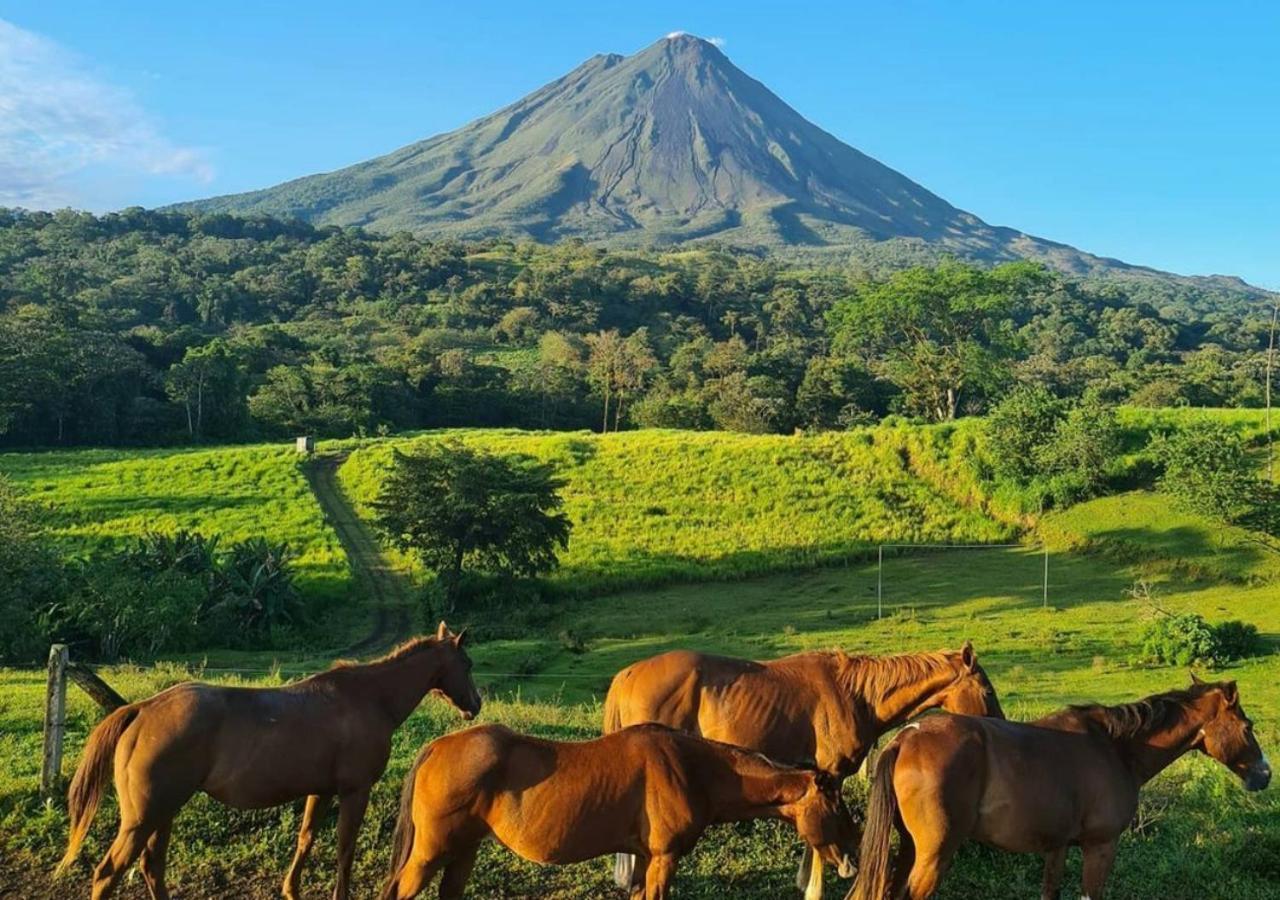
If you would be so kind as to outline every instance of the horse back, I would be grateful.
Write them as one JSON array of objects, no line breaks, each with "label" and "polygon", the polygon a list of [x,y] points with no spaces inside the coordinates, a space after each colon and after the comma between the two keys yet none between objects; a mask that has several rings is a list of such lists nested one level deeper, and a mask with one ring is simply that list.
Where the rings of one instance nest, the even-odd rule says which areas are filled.
[{"label": "horse back", "polygon": [[663,822],[690,818],[686,793],[698,780],[679,741],[697,740],[657,725],[634,726],[592,741],[559,742],[518,734],[500,725],[480,725],[436,739],[415,776],[413,807],[416,825],[435,834],[473,834],[481,827],[519,855],[541,863],[567,864],[611,852],[638,852],[645,849],[649,823],[658,811]]},{"label": "horse back", "polygon": [[[840,754],[825,753],[828,739],[820,738],[818,719],[829,725],[843,720],[848,703],[838,695],[822,667],[822,655],[805,654],[764,662],[679,650],[658,655],[626,668],[615,677],[606,701],[605,732],[644,722],[653,722],[712,739],[752,749],[784,761],[821,764]],[[842,733],[835,742],[844,745],[849,739]]]}]

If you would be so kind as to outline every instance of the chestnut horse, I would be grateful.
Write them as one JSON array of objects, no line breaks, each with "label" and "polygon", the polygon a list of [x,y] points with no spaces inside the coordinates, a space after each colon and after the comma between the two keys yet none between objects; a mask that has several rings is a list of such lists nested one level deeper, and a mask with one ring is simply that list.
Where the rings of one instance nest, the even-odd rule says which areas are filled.
[{"label": "chestnut horse", "polygon": [[240,688],[186,682],[112,712],[92,731],[69,789],[70,840],[56,875],[75,861],[113,770],[121,814],[120,831],[93,875],[92,900],[108,897],[136,858],[153,900],[167,900],[165,858],[173,819],[183,805],[199,790],[236,809],[264,808],[307,797],[296,853],[282,888],[285,898],[297,898],[301,870],[312,843],[316,821],[331,796],[339,800],[337,900],[347,898],[356,835],[363,819],[371,787],[381,777],[389,757],[392,734],[430,691],[444,695],[467,719],[480,712],[481,699],[470,676],[471,663],[463,649],[464,634],[453,635],[442,621],[435,636],[409,641],[380,660],[362,665],[342,663],[327,671],[281,688]]},{"label": "chestnut horse", "polygon": [[[1235,682],[1205,684],[1197,681],[1189,690],[1174,690],[1122,706],[1073,706],[1031,724],[966,717],[938,717],[907,727],[879,757],[861,852],[861,872],[850,899],[881,900],[889,896],[923,900],[934,894],[958,847],[969,838],[1006,851],[1043,854],[1045,861],[1042,898],[1057,900],[1068,845],[1083,847],[1083,893],[1092,900],[1102,900],[1104,886],[1115,857],[1117,838],[1134,818],[1140,787],[1182,755],[1198,749],[1239,775],[1248,791],[1260,790],[1269,783],[1271,771],[1240,703]],[[897,826],[903,848],[890,886],[890,832]]]},{"label": "chestnut horse", "polygon": [[383,892],[383,900],[404,900],[417,896],[443,867],[439,898],[461,898],[480,845],[490,835],[524,858],[540,863],[569,864],[613,852],[635,853],[645,862],[632,895],[635,900],[666,900],[677,865],[709,825],[760,818],[782,819],[792,824],[814,851],[853,875],[849,854],[856,843],[855,829],[836,780],[822,772],[779,765],[761,755],[657,725],[639,725],[587,742],[555,742],[517,734],[502,726],[488,724],[441,737],[423,748],[405,780],[390,878]]},{"label": "chestnut horse", "polygon": [[[615,676],[605,701],[604,730],[606,734],[635,723],[656,722],[706,737],[755,750],[785,763],[811,765],[841,780],[856,771],[880,735],[925,711],[939,707],[952,712],[1003,717],[996,693],[968,642],[960,651],[905,654],[881,657],[849,655],[839,651],[802,653],[763,663],[686,651],[668,652],[631,665]],[[808,900],[822,897],[822,863],[811,853],[805,857],[796,881]],[[615,868],[615,881],[625,889],[634,877],[634,860],[621,854]]]}]

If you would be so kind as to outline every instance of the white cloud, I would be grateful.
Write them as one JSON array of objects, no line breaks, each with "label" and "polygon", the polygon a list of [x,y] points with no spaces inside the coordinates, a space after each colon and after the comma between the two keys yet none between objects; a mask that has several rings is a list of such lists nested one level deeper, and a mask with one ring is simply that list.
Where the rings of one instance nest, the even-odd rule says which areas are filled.
[{"label": "white cloud", "polygon": [[164,136],[127,90],[114,86],[94,74],[85,62],[50,40],[0,19],[0,205],[39,208],[93,204],[77,185],[78,177],[92,175],[95,167],[131,175],[184,177],[207,183],[213,176],[213,169],[200,150],[176,145]]},{"label": "white cloud", "polygon": [[[716,37],[700,38],[719,48],[724,48],[728,42],[724,37],[714,36]],[[676,30],[668,33],[665,37],[669,40],[688,35],[693,36],[690,32],[682,30]]]}]

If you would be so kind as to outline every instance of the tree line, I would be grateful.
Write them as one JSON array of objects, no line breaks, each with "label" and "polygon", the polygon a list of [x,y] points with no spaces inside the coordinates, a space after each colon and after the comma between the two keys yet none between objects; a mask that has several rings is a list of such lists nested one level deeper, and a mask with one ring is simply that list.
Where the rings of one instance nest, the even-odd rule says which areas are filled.
[{"label": "tree line", "polygon": [[801,262],[707,245],[663,251],[608,251],[574,242],[548,246],[499,240],[465,244],[253,218],[132,210],[105,215],[0,211],[0,443],[12,446],[236,441],[301,433],[336,436],[448,425],[615,429],[643,426],[770,432],[841,428],[895,414],[936,421],[986,411],[1020,383],[1040,383],[1060,398],[1096,397],[1144,405],[1261,405],[1269,309],[1231,291],[1141,279],[1079,280],[1024,262],[983,269],[953,260],[891,272],[869,271],[855,264]]}]

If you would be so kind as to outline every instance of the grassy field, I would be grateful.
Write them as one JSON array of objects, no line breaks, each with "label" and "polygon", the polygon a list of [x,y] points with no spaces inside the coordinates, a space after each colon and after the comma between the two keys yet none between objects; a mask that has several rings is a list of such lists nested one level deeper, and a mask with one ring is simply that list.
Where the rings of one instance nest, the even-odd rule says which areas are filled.
[{"label": "grassy field", "polygon": [[[1025,548],[889,552],[880,574],[865,550],[884,540],[1005,540],[1015,528],[957,472],[956,449],[969,437],[963,424],[953,430],[901,428],[819,438],[763,438],[659,432],[608,436],[462,432],[459,438],[558,461],[568,480],[566,502],[575,522],[574,541],[557,578],[568,590],[533,613],[505,608],[464,612],[482,635],[471,653],[487,700],[483,718],[554,738],[587,738],[598,733],[601,698],[614,671],[637,658],[682,645],[759,658],[827,646],[876,653],[938,648],[973,639],[1011,717],[1033,717],[1070,702],[1119,702],[1187,683],[1185,670],[1133,663],[1150,607],[1128,595],[1135,582],[1145,581],[1163,609],[1199,612],[1212,622],[1240,618],[1258,625],[1273,652],[1201,675],[1237,679],[1265,750],[1280,744],[1280,558],[1266,554],[1243,533],[1171,511],[1164,499],[1141,490],[1104,498],[1046,516],[1040,527],[1051,548],[1049,606],[1041,606],[1042,558],[1032,539]],[[1184,759],[1147,788],[1137,826],[1124,837],[1109,897],[1124,900],[1226,898],[1257,900],[1280,896],[1280,790],[1248,796],[1229,773],[1202,757]],[[88,895],[84,876],[114,829],[114,809],[105,806],[72,884],[49,888],[45,879],[65,839],[65,815],[37,799],[43,673],[0,670],[0,885],[20,885],[16,897],[45,898]],[[234,814],[201,797],[179,817],[169,869],[176,896],[273,897],[290,854],[301,806]],[[794,838],[779,827],[756,825],[715,828],[680,869],[679,897],[798,897],[790,883],[800,852]],[[391,766],[376,791],[357,857],[358,897],[372,897],[385,871],[400,779],[421,742],[461,724],[439,704],[428,700],[398,734]],[[498,846],[485,849],[469,897],[615,897],[604,860],[558,869],[525,864]],[[941,895],[948,900],[1037,896],[1040,860],[966,847]],[[190,676],[237,683],[276,683],[323,662],[314,651],[271,674],[232,673],[167,665],[111,669],[106,677],[128,697],[141,697]],[[344,444],[351,454],[341,473],[347,492],[367,501],[389,450],[385,441]],[[98,714],[75,689],[70,700],[68,769]],[[334,847],[331,821],[313,859],[312,897],[331,881]],[[237,662],[248,669],[266,668],[272,659],[245,653]],[[1079,858],[1073,854],[1064,897],[1078,885]],[[885,616],[876,616],[876,585],[882,575]],[[136,880],[124,896],[146,895]],[[66,540],[82,540],[68,519]],[[831,897],[848,888],[831,880]]]},{"label": "grassy field", "polygon": [[338,599],[349,588],[347,564],[336,536],[323,520],[292,449],[277,445],[185,450],[88,450],[0,454],[0,471],[35,500],[52,508],[51,532],[71,552],[116,548],[147,531],[195,530],[230,542],[260,536],[289,543],[296,553],[300,588],[313,595]]},{"label": "grassy field", "polygon": [[997,542],[1012,539],[1015,528],[943,494],[911,471],[890,432],[870,429],[847,433],[797,437],[654,431],[608,434],[462,430],[433,433],[407,440],[373,442],[353,450],[339,473],[348,494],[361,506],[373,500],[394,448],[409,449],[418,441],[456,440],[501,453],[521,453],[554,463],[567,485],[562,493],[574,528],[554,582],[572,591],[590,593],[641,586],[741,577],[858,559],[881,542]]},{"label": "grassy field", "polygon": [[[628,661],[672,646],[694,646],[752,656],[768,656],[818,646],[877,652],[954,646],[973,637],[1011,717],[1029,717],[1073,700],[1120,701],[1186,683],[1183,670],[1133,666],[1130,661],[1146,610],[1124,593],[1141,571],[1103,556],[1051,556],[1051,609],[1039,608],[1040,556],[1027,550],[907,554],[887,559],[884,577],[888,616],[875,620],[875,568],[865,564],[721,584],[687,585],[570,601],[560,618],[525,638],[483,642],[474,648],[478,679],[489,697],[484,718],[555,738],[584,738],[598,732],[599,700],[611,674]],[[1274,897],[1280,810],[1275,794],[1245,795],[1228,773],[1201,759],[1185,759],[1153,785],[1144,806],[1144,829],[1125,838],[1112,896],[1121,898]],[[287,860],[298,811],[294,806],[253,814],[229,813],[202,799],[180,817],[171,872],[187,895],[270,896]],[[38,871],[51,867],[66,825],[60,811],[43,812],[31,789],[38,769],[41,674],[13,672],[0,676],[0,757],[7,762],[0,780],[0,829],[13,835],[10,850]],[[698,848],[678,885],[684,897],[785,897],[797,848],[779,828],[756,826],[719,828]],[[531,867],[496,847],[487,850],[471,895],[485,897],[607,897],[607,866],[601,862],[563,869]],[[384,872],[399,778],[421,741],[459,724],[437,704],[428,701],[399,734],[391,769],[379,786],[359,857],[360,882],[366,898]],[[1238,616],[1257,622],[1272,641],[1280,631],[1280,606],[1275,585],[1245,586],[1154,575],[1162,604],[1174,609],[1197,609],[1212,619]],[[969,848],[942,896],[1034,897],[1038,862]],[[1280,703],[1280,664],[1266,656],[1216,674],[1237,679],[1265,747],[1280,743],[1280,724],[1271,713]],[[107,675],[127,696],[142,696],[188,676],[184,669],[115,670]],[[72,754],[97,717],[86,699],[72,693]],[[560,630],[590,625],[584,649],[565,646]],[[107,809],[85,858],[92,859],[112,829]],[[332,872],[332,834],[327,829],[316,872]]]}]

